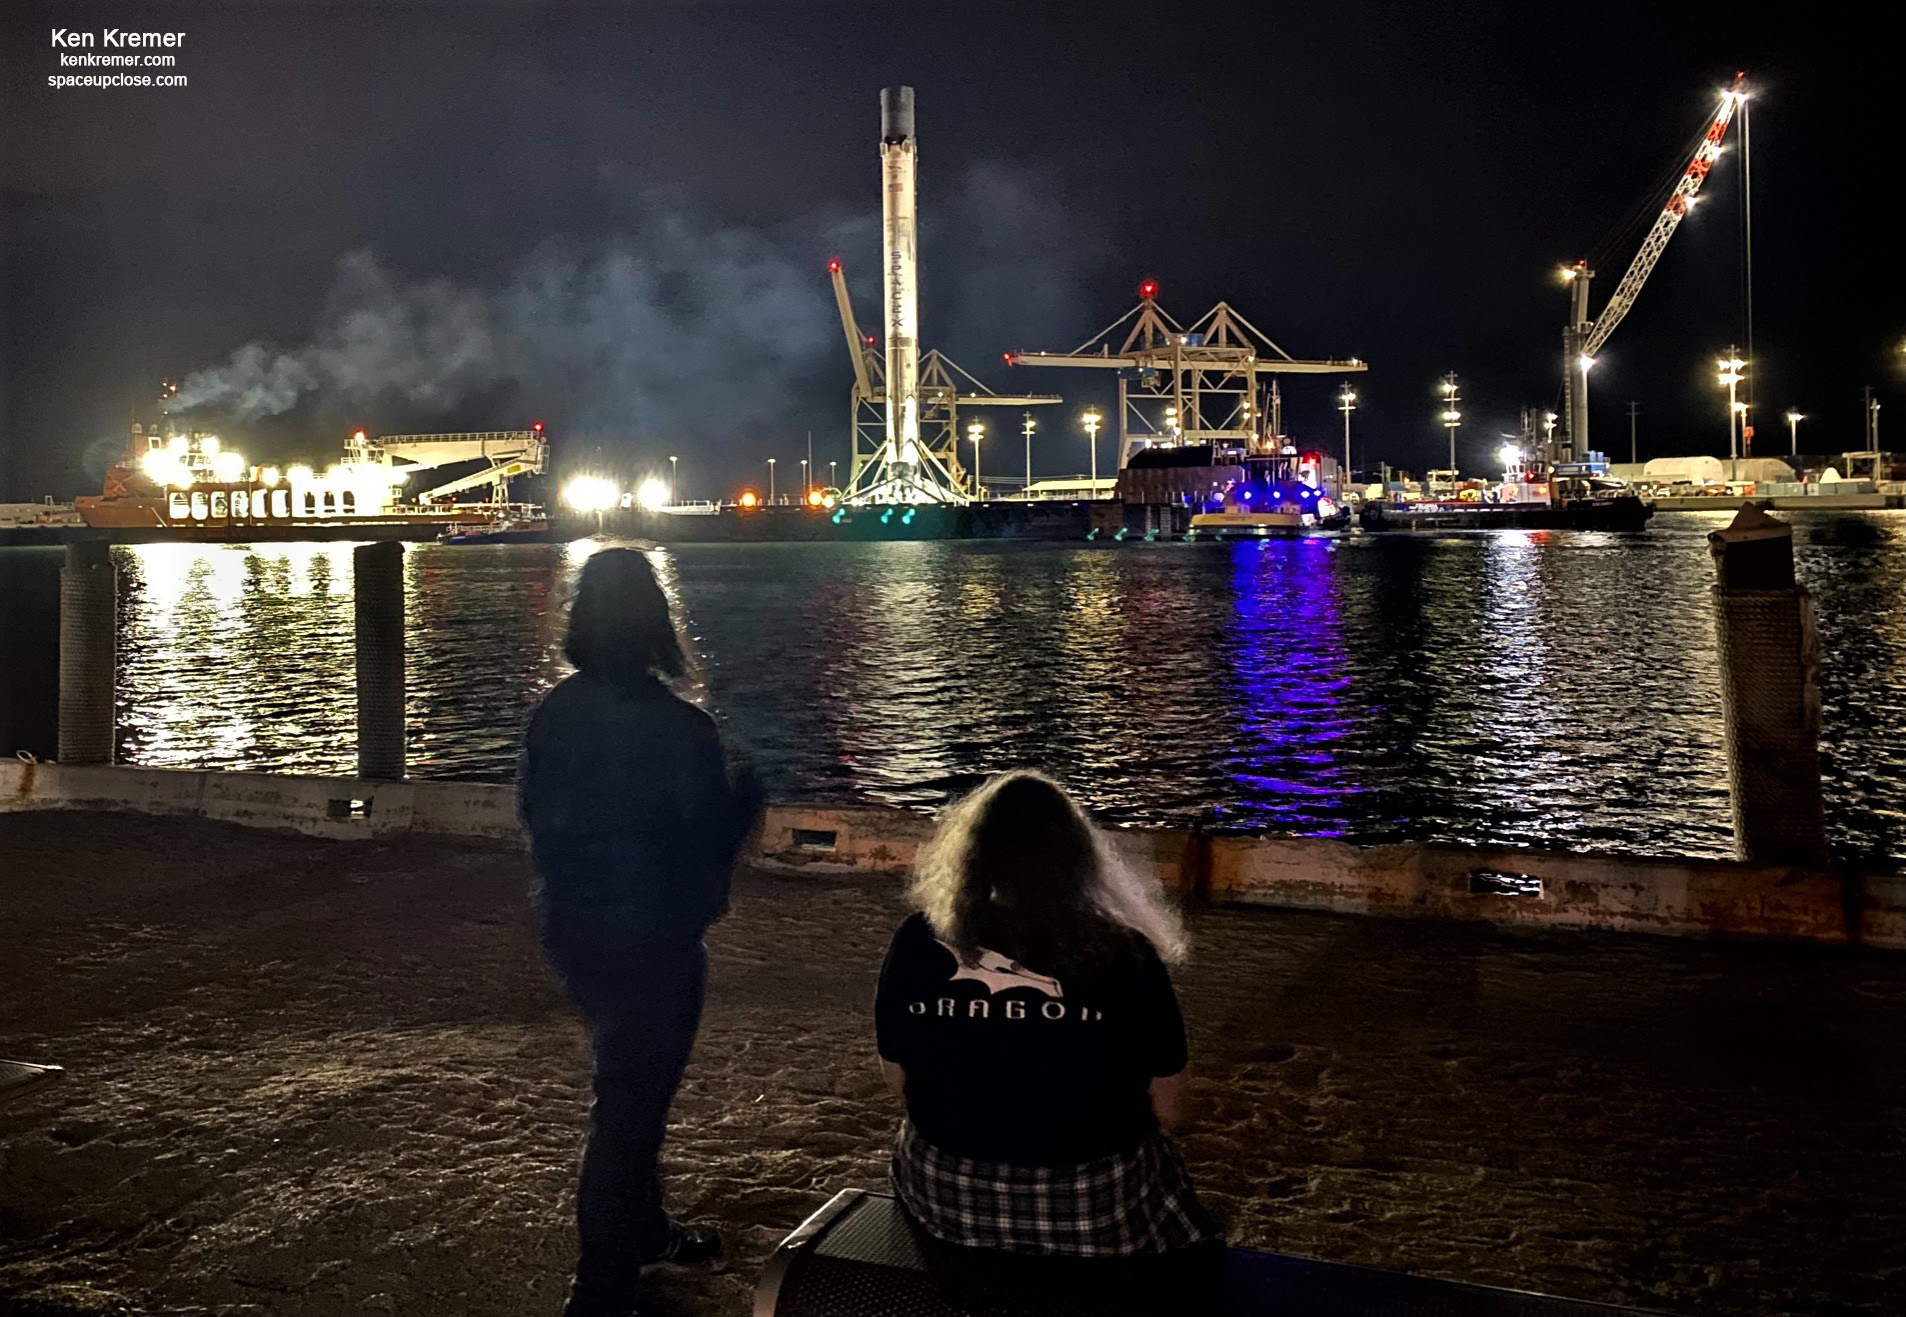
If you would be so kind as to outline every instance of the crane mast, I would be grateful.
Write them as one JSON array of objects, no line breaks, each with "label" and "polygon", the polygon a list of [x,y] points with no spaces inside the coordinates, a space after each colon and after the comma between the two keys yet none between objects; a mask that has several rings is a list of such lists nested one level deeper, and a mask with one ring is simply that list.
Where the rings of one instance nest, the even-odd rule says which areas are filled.
[{"label": "crane mast", "polygon": [[1685,216],[1718,156],[1728,125],[1745,96],[1745,73],[1739,71],[1710,120],[1700,143],[1600,316],[1591,321],[1588,315],[1589,285],[1595,273],[1584,260],[1564,268],[1563,276],[1571,285],[1571,314],[1564,331],[1564,398],[1566,461],[1585,461],[1589,452],[1587,394],[1587,376],[1596,355],[1631,308],[1678,225]]}]

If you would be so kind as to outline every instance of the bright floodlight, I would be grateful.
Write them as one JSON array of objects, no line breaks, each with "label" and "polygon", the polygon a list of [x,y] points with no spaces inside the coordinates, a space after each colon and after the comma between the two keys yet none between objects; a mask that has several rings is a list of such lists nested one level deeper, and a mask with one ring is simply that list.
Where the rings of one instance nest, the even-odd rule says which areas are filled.
[{"label": "bright floodlight", "polygon": [[1519,448],[1512,444],[1505,444],[1499,451],[1499,458],[1505,471],[1518,469],[1521,462],[1521,454]]},{"label": "bright floodlight", "polygon": [[1585,372],[1592,368],[1595,363],[1595,358],[1586,354],[1581,354],[1578,359],[1579,368]]},{"label": "bright floodlight", "polygon": [[1791,424],[1796,423],[1805,418],[1804,414],[1794,410],[1790,410],[1785,413],[1785,418]]},{"label": "bright floodlight", "polygon": [[217,480],[223,483],[234,483],[245,473],[245,463],[243,457],[234,450],[226,450],[216,454],[212,460],[212,469]]},{"label": "bright floodlight", "polygon": [[636,500],[642,508],[651,511],[657,510],[667,505],[669,498],[668,484],[658,478],[651,477],[642,481],[636,492]]},{"label": "bright floodlight", "polygon": [[308,465],[300,463],[291,465],[285,472],[289,484],[300,485],[310,482],[314,475],[313,469]]},{"label": "bright floodlight", "polygon": [[258,478],[261,483],[267,486],[275,486],[280,482],[281,474],[278,468],[274,466],[265,466],[258,472]]},{"label": "bright floodlight", "polygon": [[164,483],[168,481],[179,464],[176,456],[167,449],[154,449],[149,451],[142,457],[140,465],[145,475],[157,482]]},{"label": "bright floodlight", "polygon": [[602,477],[585,475],[572,478],[564,487],[563,493],[564,501],[574,510],[587,512],[601,512],[614,507],[618,501],[619,492],[614,482]]}]

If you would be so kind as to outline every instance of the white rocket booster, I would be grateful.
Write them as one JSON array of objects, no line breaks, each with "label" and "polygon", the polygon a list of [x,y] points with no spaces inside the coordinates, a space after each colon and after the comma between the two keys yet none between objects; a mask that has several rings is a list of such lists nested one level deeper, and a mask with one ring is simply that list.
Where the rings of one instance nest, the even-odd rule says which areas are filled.
[{"label": "white rocket booster", "polygon": [[885,247],[886,459],[913,464],[919,460],[918,395],[919,343],[916,184],[917,145],[914,133],[914,89],[902,86],[881,91],[881,151],[883,166],[883,235]]}]

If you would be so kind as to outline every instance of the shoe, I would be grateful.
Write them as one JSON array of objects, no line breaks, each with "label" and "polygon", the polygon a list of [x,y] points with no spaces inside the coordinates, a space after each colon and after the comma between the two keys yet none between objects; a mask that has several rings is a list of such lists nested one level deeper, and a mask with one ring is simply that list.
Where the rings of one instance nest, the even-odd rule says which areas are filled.
[{"label": "shoe", "polygon": [[700,1266],[718,1261],[723,1255],[723,1240],[714,1228],[671,1223],[668,1237],[662,1248],[645,1261],[645,1266],[651,1265]]}]

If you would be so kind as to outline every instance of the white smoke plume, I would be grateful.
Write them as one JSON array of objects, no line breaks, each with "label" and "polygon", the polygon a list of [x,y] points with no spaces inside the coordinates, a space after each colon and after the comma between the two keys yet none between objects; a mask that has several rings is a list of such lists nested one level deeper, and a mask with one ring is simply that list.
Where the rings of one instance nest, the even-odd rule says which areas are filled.
[{"label": "white smoke plume", "polygon": [[[878,215],[804,217],[769,231],[717,225],[676,203],[643,197],[629,234],[606,243],[547,242],[492,288],[477,288],[441,279],[404,280],[367,251],[345,257],[309,344],[288,348],[248,342],[223,362],[187,376],[172,404],[180,411],[209,407],[243,422],[285,413],[311,396],[327,407],[364,414],[382,406],[416,415],[448,412],[464,401],[510,391],[565,400],[571,429],[606,434],[694,432],[715,419],[724,430],[786,414],[794,389],[827,376],[842,348],[823,269],[827,255],[845,255],[865,312],[878,264]],[[926,225],[928,291],[944,286],[943,315],[927,305],[929,339],[977,337],[986,352],[1017,345],[1026,331],[1069,340],[1085,332],[1077,307],[1078,281],[1103,248],[1079,237],[1077,224],[1052,222],[1066,208],[1033,175],[983,167],[969,172]]]}]

